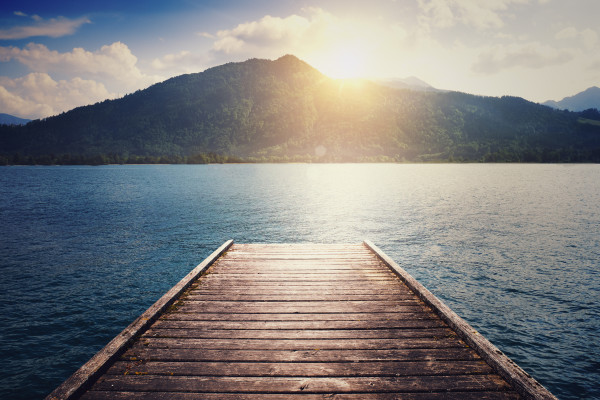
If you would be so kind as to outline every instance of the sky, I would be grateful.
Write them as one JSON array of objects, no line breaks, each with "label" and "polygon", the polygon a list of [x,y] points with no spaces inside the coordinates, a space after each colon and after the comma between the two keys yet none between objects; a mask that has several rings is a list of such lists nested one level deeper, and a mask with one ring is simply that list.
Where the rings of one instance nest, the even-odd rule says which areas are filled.
[{"label": "sky", "polygon": [[117,98],[177,75],[197,72],[229,62],[238,62],[253,58],[276,59],[286,54],[293,54],[332,78],[390,79],[416,77],[437,88],[490,96],[512,95],[538,102],[561,99],[600,84],[600,1],[596,0],[294,0],[159,0],[68,0],[3,0],[0,6],[0,112],[27,118],[43,118],[110,98]]}]

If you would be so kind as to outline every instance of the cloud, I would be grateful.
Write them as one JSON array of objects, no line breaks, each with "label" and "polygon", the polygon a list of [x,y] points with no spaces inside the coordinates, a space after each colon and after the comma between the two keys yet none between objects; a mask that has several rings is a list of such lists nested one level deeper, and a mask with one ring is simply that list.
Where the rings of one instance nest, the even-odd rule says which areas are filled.
[{"label": "cloud", "polygon": [[15,60],[25,65],[33,72],[66,74],[79,76],[85,79],[106,80],[119,85],[125,90],[132,90],[160,81],[160,77],[144,75],[137,66],[137,57],[133,55],[127,45],[120,42],[116,42],[110,45],[102,46],[99,50],[91,52],[81,48],[75,48],[71,51],[62,53],[57,51],[48,49],[45,45],[30,43],[23,49],[15,47],[0,47],[0,61],[4,62]]},{"label": "cloud", "polygon": [[201,55],[187,51],[182,51],[178,53],[164,55],[163,57],[154,59],[151,63],[152,68],[159,73],[167,73],[171,76],[187,73],[199,72],[205,69],[207,60],[206,55]]},{"label": "cloud", "polygon": [[185,50],[177,53],[168,54],[153,60],[150,65],[157,73],[173,75],[180,73],[187,73],[198,72],[209,66],[237,60],[241,61],[250,58],[277,58],[287,53],[292,53],[300,56],[326,26],[324,20],[330,16],[319,9],[307,9],[309,16],[305,17],[294,14],[286,17],[276,17],[267,15],[255,21],[250,21],[239,24],[230,29],[221,30],[215,33],[205,32],[197,32],[196,36],[213,40],[210,52],[201,54]]},{"label": "cloud", "polygon": [[556,32],[555,38],[558,39],[569,39],[577,37],[578,33],[578,32],[574,27],[571,27],[563,29],[562,30],[557,33]]},{"label": "cloud", "polygon": [[597,72],[600,71],[600,59],[597,59],[590,64],[588,65],[587,70],[595,72],[596,74],[600,76]]},{"label": "cloud", "polygon": [[[471,26],[480,29],[496,29],[504,26],[503,15],[511,6],[519,4],[526,4],[531,2],[531,0],[488,0],[484,1],[478,0],[418,0],[418,4],[420,8],[424,13],[419,19],[421,23],[429,29],[434,28],[448,28],[460,24]],[[539,0],[539,3],[544,3],[544,0]]]},{"label": "cloud", "polygon": [[[123,94],[146,87],[163,79],[162,76],[146,74],[138,68],[138,59],[125,44],[118,42],[103,46],[95,51],[89,51],[82,48],[76,48],[67,52],[52,51],[42,44],[31,43],[23,48],[13,47],[0,47],[0,62],[17,61],[28,67],[31,73],[15,79],[0,76],[0,109],[7,112],[34,118],[52,115],[81,105],[93,103],[108,98],[115,97],[115,93]],[[170,60],[175,63],[176,59]]]},{"label": "cloud", "polygon": [[595,47],[598,43],[598,36],[597,32],[593,30],[588,28],[580,31],[573,27],[568,27],[563,29],[555,34],[555,38],[559,40],[574,40],[582,44],[587,49],[591,49]]},{"label": "cloud", "polygon": [[293,44],[298,42],[299,38],[302,38],[315,21],[297,15],[293,15],[283,18],[267,15],[259,20],[240,24],[236,27],[230,30],[222,30],[217,33],[217,39],[213,46],[213,51],[229,54],[240,51],[247,46],[264,48],[275,43],[280,45]]},{"label": "cloud", "polygon": [[92,80],[86,80],[79,78],[75,78],[68,80],[55,80],[45,73],[31,73],[23,77],[12,79],[0,76],[0,108],[4,112],[29,118],[36,118],[54,115],[81,105],[90,104],[116,96],[109,92],[103,84]]},{"label": "cloud", "polygon": [[197,32],[197,35],[201,37],[212,39],[215,39],[215,35],[212,34],[207,32]]},{"label": "cloud", "polygon": [[232,28],[218,31],[210,53],[210,61],[215,63],[253,58],[267,58],[274,59],[286,54],[293,54],[304,60],[327,75],[335,77],[345,76],[352,68],[355,74],[360,75],[364,74],[375,75],[381,73],[382,69],[389,69],[394,67],[381,62],[381,55],[385,54],[385,59],[390,58],[390,48],[397,52],[405,43],[415,43],[414,36],[396,21],[391,26],[378,19],[374,20],[366,18],[338,17],[320,8],[306,8],[300,13],[282,17],[267,15],[254,21],[245,22]]},{"label": "cloud", "polygon": [[[340,17],[319,8],[304,8],[300,13],[281,17],[268,15],[253,21],[248,21],[217,32],[207,62],[214,65],[224,62],[239,61],[252,57],[274,59],[286,54],[293,54],[304,60],[325,74],[334,77],[344,76],[353,68],[356,74],[368,77],[385,77],[408,74],[408,69],[416,65],[431,65],[432,57],[425,54],[428,50],[439,55],[438,49],[442,46],[432,42],[430,35],[422,35],[419,30],[415,31],[412,26],[395,20],[388,24],[380,19]],[[418,73],[411,70],[412,75]]]},{"label": "cloud", "polygon": [[496,73],[502,70],[518,67],[530,69],[540,69],[545,67],[558,65],[566,63],[572,60],[574,56],[573,52],[569,50],[557,49],[538,43],[529,43],[525,44],[498,45],[480,55],[471,69],[475,72],[485,74],[491,74]]},{"label": "cloud", "polygon": [[427,20],[427,23],[434,25],[439,28],[444,28],[452,26],[456,23],[455,11],[452,10],[451,4],[442,0],[418,0],[419,6],[423,10],[427,16],[426,18],[422,18],[422,21]]},{"label": "cloud", "polygon": [[[21,39],[39,36],[44,36],[56,38],[73,34],[81,25],[92,22],[88,18],[84,17],[74,19],[70,19],[63,17],[54,18],[49,20],[45,20],[35,14],[34,16],[30,17],[34,20],[34,24],[23,26],[18,26],[6,29],[0,29],[0,40]],[[15,15],[24,17],[28,16],[27,14],[17,11]]]}]

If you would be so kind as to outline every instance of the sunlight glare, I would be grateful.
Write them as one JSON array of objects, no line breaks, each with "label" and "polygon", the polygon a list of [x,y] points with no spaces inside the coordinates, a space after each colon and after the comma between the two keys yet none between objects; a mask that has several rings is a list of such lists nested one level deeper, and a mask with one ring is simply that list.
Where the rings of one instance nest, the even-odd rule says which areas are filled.
[{"label": "sunlight glare", "polygon": [[366,63],[365,59],[366,55],[362,46],[356,43],[351,43],[342,45],[328,55],[323,71],[328,75],[334,78],[343,79],[363,77],[366,77]]}]

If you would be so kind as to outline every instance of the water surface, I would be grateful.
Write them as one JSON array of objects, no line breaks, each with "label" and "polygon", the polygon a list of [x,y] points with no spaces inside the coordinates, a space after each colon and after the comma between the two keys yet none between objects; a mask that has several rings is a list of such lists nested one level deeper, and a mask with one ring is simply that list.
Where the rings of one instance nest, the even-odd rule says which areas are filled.
[{"label": "water surface", "polygon": [[0,398],[22,399],[43,398],[217,247],[230,238],[240,243],[274,242],[357,243],[365,239],[371,240],[561,399],[600,398],[599,326],[600,314],[600,166],[459,164],[443,165],[349,164],[341,165],[282,164],[278,165],[124,166],[82,167],[0,167],[0,355]]}]

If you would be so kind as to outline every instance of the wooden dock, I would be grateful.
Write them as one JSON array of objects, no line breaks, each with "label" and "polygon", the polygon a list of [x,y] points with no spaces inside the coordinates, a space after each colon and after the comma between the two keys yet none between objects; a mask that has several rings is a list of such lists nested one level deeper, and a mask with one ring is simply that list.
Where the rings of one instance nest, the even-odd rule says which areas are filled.
[{"label": "wooden dock", "polygon": [[210,400],[291,399],[383,400],[400,399],[556,399],[553,395],[509,359],[371,243],[340,245],[234,244],[228,241],[203,262],[51,394],[46,399],[206,399]]}]

